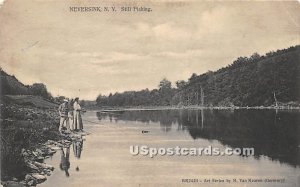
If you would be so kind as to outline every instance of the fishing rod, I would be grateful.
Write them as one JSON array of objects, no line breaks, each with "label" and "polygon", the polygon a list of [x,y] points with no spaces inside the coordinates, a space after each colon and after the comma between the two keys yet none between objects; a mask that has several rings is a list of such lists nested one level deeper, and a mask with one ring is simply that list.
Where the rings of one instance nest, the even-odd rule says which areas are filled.
[{"label": "fishing rod", "polygon": [[88,121],[90,120],[81,119],[84,121],[96,124],[103,125],[101,123],[93,121]]},{"label": "fishing rod", "polygon": [[119,114],[111,112],[101,111],[97,111],[100,113],[106,114],[110,114],[118,116],[122,115],[120,114]]}]

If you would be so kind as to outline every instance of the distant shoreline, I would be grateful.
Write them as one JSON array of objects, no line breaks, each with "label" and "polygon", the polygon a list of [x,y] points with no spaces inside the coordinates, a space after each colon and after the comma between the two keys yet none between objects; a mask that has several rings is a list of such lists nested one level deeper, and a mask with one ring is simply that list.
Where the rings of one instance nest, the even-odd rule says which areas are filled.
[{"label": "distant shoreline", "polygon": [[152,106],[128,107],[96,107],[92,106],[94,107],[88,107],[85,109],[90,110],[98,110],[103,112],[107,111],[111,112],[112,111],[128,111],[147,110],[180,110],[184,109],[197,110],[201,110],[203,109],[208,110],[206,109],[215,110],[230,110],[249,109],[254,109],[259,110],[263,109],[276,110],[300,110],[300,106],[281,106],[277,107],[271,106],[265,106],[245,107],[239,107],[235,106],[231,107],[219,106],[208,107],[194,106]]}]

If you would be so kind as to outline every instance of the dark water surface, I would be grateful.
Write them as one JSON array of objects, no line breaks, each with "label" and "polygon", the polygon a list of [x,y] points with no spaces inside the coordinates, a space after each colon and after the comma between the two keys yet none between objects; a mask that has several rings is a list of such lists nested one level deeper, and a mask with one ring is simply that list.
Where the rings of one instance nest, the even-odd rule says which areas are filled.
[{"label": "dark water surface", "polygon": [[[57,153],[50,159],[45,161],[56,168],[54,172],[42,186],[217,186],[300,186],[300,111],[250,110],[152,110],[150,111],[129,111],[101,112],[89,111],[83,115],[85,130],[91,133],[84,142],[76,142],[68,149]],[[205,147],[210,146],[224,149],[228,147],[235,148],[252,147],[255,151],[255,156],[242,156],[238,155],[226,156],[158,156],[151,158],[147,156],[132,156],[128,150],[131,145],[147,145],[148,147],[165,148],[177,146],[191,148]],[[181,179],[202,179],[213,179],[232,180],[237,179],[237,183],[198,182],[192,183],[183,183]],[[282,183],[249,182],[243,183],[239,179],[284,179]],[[141,131],[148,131],[146,134]]]}]

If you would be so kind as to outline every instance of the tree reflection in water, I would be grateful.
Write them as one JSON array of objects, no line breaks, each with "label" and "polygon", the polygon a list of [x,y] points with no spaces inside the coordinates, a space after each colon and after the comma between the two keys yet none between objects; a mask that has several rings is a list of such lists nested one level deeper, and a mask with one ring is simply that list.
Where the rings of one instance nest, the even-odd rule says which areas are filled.
[{"label": "tree reflection in water", "polygon": [[255,150],[255,158],[259,158],[259,156],[263,155],[267,156],[273,160],[278,160],[281,162],[287,163],[293,166],[300,166],[300,159],[298,153],[299,137],[299,123],[300,115],[299,111],[286,111],[264,110],[248,110],[244,109],[238,110],[197,110],[151,110],[110,112],[110,113],[97,112],[97,116],[99,120],[108,119],[116,121],[137,121],[149,124],[150,122],[159,123],[162,131],[169,132],[172,128],[178,130],[178,131],[187,130],[193,139],[201,138],[209,140],[217,140],[223,144],[234,148],[249,147],[253,147]]}]

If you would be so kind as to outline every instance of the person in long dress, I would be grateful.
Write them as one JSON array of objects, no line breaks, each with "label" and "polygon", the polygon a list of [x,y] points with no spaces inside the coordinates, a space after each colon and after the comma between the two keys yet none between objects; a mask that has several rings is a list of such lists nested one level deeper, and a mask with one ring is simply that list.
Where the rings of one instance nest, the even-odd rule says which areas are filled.
[{"label": "person in long dress", "polygon": [[74,117],[73,113],[74,109],[73,107],[74,103],[74,101],[72,98],[69,102],[68,107],[69,111],[68,109],[68,116],[69,120],[68,120],[70,128],[70,130],[74,130],[74,126],[73,123],[74,119],[73,121]]},{"label": "person in long dress", "polygon": [[79,98],[77,98],[79,97],[75,98],[74,105],[73,104],[74,111],[73,113],[74,117],[73,126],[75,131],[82,131],[83,129],[83,125],[81,115],[81,106],[79,104]]}]

